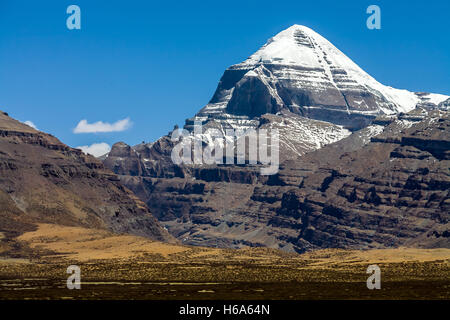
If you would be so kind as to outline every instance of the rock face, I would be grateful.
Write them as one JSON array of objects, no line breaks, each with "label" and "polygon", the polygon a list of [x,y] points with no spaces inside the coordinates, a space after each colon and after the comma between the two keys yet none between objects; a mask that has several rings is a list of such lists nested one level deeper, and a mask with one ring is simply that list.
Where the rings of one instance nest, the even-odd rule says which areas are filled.
[{"label": "rock face", "polygon": [[193,118],[187,120],[186,128],[190,128],[195,120],[206,122],[216,122],[225,127],[252,127],[257,125],[260,116],[267,113],[273,114],[286,109],[293,113],[312,119],[321,120],[344,126],[352,130],[356,130],[366,126],[378,115],[410,111],[420,104],[435,105],[449,97],[440,94],[415,93],[382,85],[364,71],[344,54],[323,37],[305,26],[294,25],[271,38],[264,46],[242,63],[232,66],[226,70],[211,101]]},{"label": "rock face", "polygon": [[448,110],[446,111],[450,110],[450,98],[446,99],[448,100],[442,101],[439,105],[439,109],[444,110]]},{"label": "rock face", "polygon": [[[416,93],[397,89],[379,83],[327,40],[306,26],[293,25],[267,41],[265,45],[243,62],[229,67],[224,73],[210,102],[193,117],[187,120],[184,128],[191,132],[192,139],[198,139],[208,145],[213,145],[212,139],[207,131],[213,128],[219,130],[227,139],[227,129],[242,130],[268,128],[275,128],[283,131],[280,135],[280,150],[281,160],[295,159],[302,155],[348,136],[351,132],[367,127],[377,116],[394,114],[411,111],[417,106],[428,108],[435,108],[449,96],[420,92]],[[194,123],[201,123],[203,127],[202,134],[195,133]]]},{"label": "rock face", "polygon": [[122,181],[142,198],[146,199],[156,217],[168,228],[171,233],[187,244],[225,247],[264,246],[298,252],[318,248],[376,248],[400,246],[439,247],[450,247],[449,217],[450,207],[449,191],[450,187],[449,157],[450,143],[450,114],[437,111],[414,112],[393,117],[386,124],[386,119],[377,119],[380,123],[385,121],[385,126],[373,125],[355,133],[344,139],[307,154],[295,161],[291,160],[284,162],[278,174],[273,176],[260,176],[257,168],[232,166],[207,166],[185,169],[185,177],[166,178],[121,176]]},{"label": "rock face", "polygon": [[[226,247],[263,246],[301,252],[309,249],[334,247],[353,248],[389,247],[403,245],[431,247],[450,246],[448,226],[449,140],[448,96],[425,93],[414,93],[385,86],[373,79],[325,39],[310,29],[295,25],[272,38],[259,50],[245,61],[226,70],[211,101],[191,119],[186,120],[185,129],[191,132],[189,138],[201,140],[204,145],[212,144],[207,129],[216,128],[225,134],[225,129],[277,129],[280,134],[280,171],[274,176],[261,176],[258,165],[174,165],[170,156],[174,144],[167,135],[154,143],[131,147],[121,143],[114,145],[104,164],[120,176],[121,181],[149,206],[154,214],[171,233],[186,244]],[[194,122],[202,122],[204,130],[200,135],[193,130]]]},{"label": "rock face", "polygon": [[144,236],[154,239],[168,241],[174,240],[152,215],[146,205],[120,183],[118,177],[112,172],[104,167],[103,163],[91,156],[82,154],[81,150],[70,148],[51,135],[36,130],[11,118],[6,114],[0,111],[0,232],[15,232],[25,226],[29,227],[38,222],[42,222],[107,229],[117,233],[127,233]]}]

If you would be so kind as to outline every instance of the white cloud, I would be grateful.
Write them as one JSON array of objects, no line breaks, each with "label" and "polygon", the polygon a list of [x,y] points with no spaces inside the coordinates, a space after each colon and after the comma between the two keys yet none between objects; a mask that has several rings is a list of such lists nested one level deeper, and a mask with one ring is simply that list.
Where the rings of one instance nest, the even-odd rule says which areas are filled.
[{"label": "white cloud", "polygon": [[78,149],[80,149],[85,153],[90,154],[96,157],[102,156],[103,155],[107,153],[111,150],[111,148],[107,143],[101,142],[103,143],[95,143],[89,146],[88,145],[75,147]]},{"label": "white cloud", "polygon": [[38,130],[35,124],[31,121],[28,120],[24,122],[23,123],[35,129],[36,130]]},{"label": "white cloud", "polygon": [[89,133],[112,132],[118,132],[123,131],[131,127],[132,123],[129,118],[124,118],[126,119],[119,120],[111,124],[100,121],[90,124],[85,119],[81,120],[73,131],[75,133]]}]

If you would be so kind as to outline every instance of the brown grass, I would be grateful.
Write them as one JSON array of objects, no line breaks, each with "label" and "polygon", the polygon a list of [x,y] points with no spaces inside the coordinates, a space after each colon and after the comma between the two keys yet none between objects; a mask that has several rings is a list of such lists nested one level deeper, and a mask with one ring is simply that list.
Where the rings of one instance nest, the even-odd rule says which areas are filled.
[{"label": "brown grass", "polygon": [[159,255],[164,258],[175,261],[179,260],[180,254],[186,259],[194,261],[202,260],[207,261],[247,261],[254,260],[260,263],[270,264],[274,260],[287,260],[291,262],[297,261],[307,268],[327,268],[331,266],[346,266],[362,264],[447,261],[448,264],[450,260],[450,249],[441,248],[435,249],[402,248],[388,249],[356,250],[327,249],[310,252],[301,255],[293,254],[287,254],[274,250],[262,248],[248,248],[237,250],[192,247],[168,244],[150,240],[145,238],[129,235],[118,235],[102,230],[63,226],[51,224],[38,224],[38,230],[25,233],[16,239],[24,242],[33,249],[53,252],[57,257],[75,261],[85,262],[93,260],[102,260],[127,259],[132,260],[150,255]]},{"label": "brown grass", "polygon": [[183,252],[187,250],[185,247],[167,244],[150,240],[140,237],[128,235],[116,235],[103,230],[74,227],[62,226],[50,224],[38,224],[38,230],[21,235],[17,240],[27,242],[32,249],[43,249],[52,251],[70,260],[82,261],[112,259],[132,259],[145,254],[159,254],[165,257],[171,254]]},{"label": "brown grass", "polygon": [[[167,244],[129,235],[118,235],[102,230],[46,224],[39,224],[37,230],[26,232],[16,239],[14,256],[3,256],[0,260],[0,299],[62,299],[66,297],[77,299],[231,299],[239,300],[256,299],[449,299],[450,249],[423,249],[405,248],[368,250],[364,251],[331,249],[315,251],[300,255],[264,248],[225,249],[193,247]],[[368,290],[366,286],[366,269],[369,264],[378,264],[382,271],[382,290]],[[67,275],[66,268],[72,264],[80,266],[82,273],[82,290],[68,290],[65,286]]]}]

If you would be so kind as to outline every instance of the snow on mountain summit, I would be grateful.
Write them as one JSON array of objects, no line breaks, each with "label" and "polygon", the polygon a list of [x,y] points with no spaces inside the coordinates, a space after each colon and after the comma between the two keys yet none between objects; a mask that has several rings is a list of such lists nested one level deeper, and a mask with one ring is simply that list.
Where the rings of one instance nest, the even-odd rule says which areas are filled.
[{"label": "snow on mountain summit", "polygon": [[306,46],[299,51],[299,47],[303,44],[305,44],[299,36],[299,31],[312,36],[315,35],[320,36],[312,30],[304,26],[295,25],[279,33],[268,41],[265,45],[240,65],[254,65],[260,63],[292,64],[307,67],[321,67],[321,64],[317,56],[312,47]]},{"label": "snow on mountain summit", "polygon": [[[407,90],[402,90],[383,85],[377,81],[363,70],[349,58],[326,39],[308,27],[300,25],[293,25],[279,33],[270,39],[265,45],[243,62],[232,67],[235,68],[247,68],[261,64],[270,64],[289,65],[311,69],[320,69],[325,73],[326,77],[317,77],[316,82],[317,86],[321,86],[321,82],[329,82],[339,89],[342,84],[337,81],[336,70],[342,70],[347,74],[349,82],[353,82],[355,88],[360,85],[377,94],[383,95],[388,101],[392,102],[397,106],[389,108],[380,105],[382,112],[387,114],[399,112],[406,112],[414,109],[417,104],[424,101],[414,93]],[[448,98],[448,96],[435,94],[430,94],[429,100],[436,105]]]},{"label": "snow on mountain summit", "polygon": [[[281,123],[289,123],[296,134],[284,134],[285,144],[296,155],[302,154],[309,148],[320,147],[333,141],[322,137],[333,136],[336,141],[348,135],[353,131],[369,126],[373,119],[380,115],[407,112],[419,105],[435,108],[449,96],[426,93],[415,93],[386,86],[378,82],[326,39],[308,27],[294,24],[271,38],[258,50],[243,62],[230,66],[224,73],[210,102],[193,117],[186,120],[185,128],[192,131],[195,121],[202,121],[204,128],[213,127],[224,131],[229,128],[240,129],[257,128],[261,126],[276,127]],[[315,136],[300,134],[301,130],[313,133]],[[264,117],[267,113],[279,117]],[[291,129],[283,127],[285,133]]]}]

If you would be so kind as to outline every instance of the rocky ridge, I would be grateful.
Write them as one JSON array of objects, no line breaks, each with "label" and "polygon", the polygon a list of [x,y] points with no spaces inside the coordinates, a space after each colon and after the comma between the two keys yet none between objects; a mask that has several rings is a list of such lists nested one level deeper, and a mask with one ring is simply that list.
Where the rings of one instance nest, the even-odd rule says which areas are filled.
[{"label": "rocky ridge", "polygon": [[181,175],[166,178],[154,176],[134,176],[128,172],[122,172],[121,180],[141,198],[145,199],[155,215],[170,232],[186,244],[226,247],[264,246],[298,252],[318,248],[338,247],[345,248],[375,248],[405,245],[428,247],[449,247],[449,189],[450,184],[449,161],[449,112],[419,108],[405,114],[377,118],[369,127],[362,129],[343,139],[294,160],[287,160],[281,166],[279,173],[273,176],[261,176],[255,166],[204,166],[197,168],[180,168]]},{"label": "rocky ridge", "polygon": [[[382,85],[366,73],[324,38],[307,27],[294,25],[271,39],[259,50],[245,61],[226,70],[211,101],[192,118],[187,120],[184,127],[189,133],[189,139],[201,141],[204,147],[214,142],[207,129],[218,129],[226,137],[226,129],[277,129],[280,133],[280,171],[274,176],[261,176],[258,165],[174,165],[170,157],[174,143],[168,134],[154,143],[131,146],[122,143],[115,144],[103,163],[119,175],[122,182],[145,201],[157,218],[179,239],[188,244],[226,247],[263,246],[301,252],[309,249],[333,247],[356,248],[388,247],[402,245],[448,247],[448,142],[448,96],[428,93],[415,93]],[[204,125],[200,135],[194,131],[195,122]]]},{"label": "rocky ridge", "polygon": [[0,210],[1,215],[0,232],[17,234],[23,228],[27,229],[40,222],[105,229],[118,233],[127,233],[144,236],[157,240],[170,241],[174,240],[152,215],[147,206],[119,182],[119,178],[100,161],[91,156],[83,154],[81,150],[70,148],[51,135],[39,131],[11,118],[5,112],[0,112]]}]

